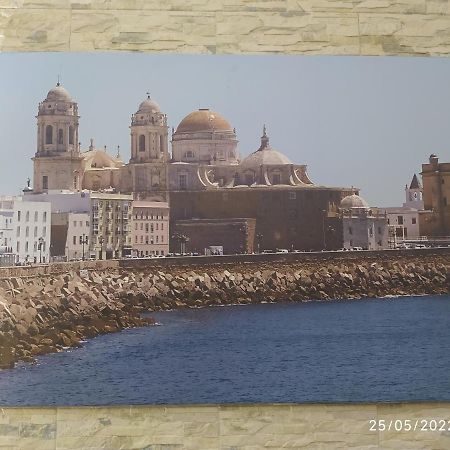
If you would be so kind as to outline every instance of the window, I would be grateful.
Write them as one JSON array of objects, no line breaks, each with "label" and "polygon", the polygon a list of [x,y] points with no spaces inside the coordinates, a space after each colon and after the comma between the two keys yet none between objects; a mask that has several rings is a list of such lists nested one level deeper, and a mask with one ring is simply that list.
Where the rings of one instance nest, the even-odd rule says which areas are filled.
[{"label": "window", "polygon": [[349,227],[348,230],[349,234],[352,235],[353,233],[352,227]]},{"label": "window", "polygon": [[48,189],[48,176],[43,176],[42,179],[42,187],[44,190]]},{"label": "window", "polygon": [[81,236],[79,236],[79,244],[82,244],[83,242],[83,237]]},{"label": "window", "polygon": [[163,231],[164,227],[164,223],[161,223],[161,231]]},{"label": "window", "polygon": [[47,220],[47,212],[44,212],[43,215],[43,221],[46,222]]},{"label": "window", "polygon": [[150,230],[153,234],[154,230],[154,226],[153,222],[150,226]]},{"label": "window", "polygon": [[159,228],[159,224],[157,222],[156,224],[156,230],[160,229]]},{"label": "window", "polygon": [[138,223],[135,223],[135,230],[138,230]]},{"label": "window", "polygon": [[381,227],[378,227],[378,234],[382,234],[382,230]]},{"label": "window", "polygon": [[194,153],[190,150],[186,151],[184,156],[187,158],[192,158],[194,157]]},{"label": "window", "polygon": [[38,229],[36,225],[34,228],[34,237],[37,237],[37,231]]},{"label": "window", "polygon": [[28,210],[26,213],[26,222],[29,222],[30,214]]},{"label": "window", "polygon": [[25,237],[29,237],[29,227],[27,226],[26,228]]},{"label": "window", "polygon": [[408,235],[407,231],[408,231],[406,227],[404,229],[404,233],[405,239]]},{"label": "window", "polygon": [[46,228],[44,225],[43,230],[43,236],[47,235],[46,234]]},{"label": "window", "polygon": [[148,234],[149,230],[149,224],[147,223],[145,223],[145,230]]},{"label": "window", "polygon": [[20,221],[21,219],[21,213],[20,209],[17,213],[17,220]]},{"label": "window", "polygon": [[25,244],[25,252],[28,252],[29,246],[28,240]]},{"label": "window", "polygon": [[186,190],[187,188],[187,174],[179,174],[179,189],[182,190]]},{"label": "window", "polygon": [[399,225],[403,225],[403,216],[398,216],[397,219],[397,221]]},{"label": "window", "polygon": [[161,243],[163,243],[164,239],[163,240],[163,235],[161,235]]},{"label": "window", "polygon": [[245,183],[249,186],[251,186],[252,185],[254,181],[254,177],[253,174],[246,174],[245,177]]},{"label": "window", "polygon": [[39,212],[35,211],[34,216],[34,222],[37,222],[38,220],[38,213]]},{"label": "window", "polygon": [[86,227],[89,227],[89,221],[86,221]]},{"label": "window", "polygon": [[369,236],[372,237],[373,237],[373,229],[372,225],[369,229]]},{"label": "window", "polygon": [[281,183],[281,178],[280,174],[276,173],[278,174],[274,174],[272,178],[272,183],[273,185],[277,185]]},{"label": "window", "polygon": [[18,226],[16,232],[16,236],[19,237],[20,237],[20,226]]},{"label": "window", "polygon": [[20,244],[18,241],[16,244],[16,252],[19,253],[20,251]]},{"label": "window", "polygon": [[46,128],[46,144],[52,144],[53,131],[53,127],[51,125],[47,125]]},{"label": "window", "polygon": [[76,227],[77,222],[75,221],[73,221],[73,226]]},{"label": "window", "polygon": [[63,131],[64,130],[60,129],[58,131],[58,144],[63,144]]},{"label": "window", "polygon": [[145,137],[144,135],[140,135],[139,138],[139,151],[144,152],[145,150]]},{"label": "window", "polygon": [[135,236],[135,243],[138,243],[138,236]]},{"label": "window", "polygon": [[290,191],[288,195],[289,195],[289,200],[295,200],[296,198],[296,192],[292,191]]},{"label": "window", "polygon": [[157,234],[156,239],[156,243],[159,243],[159,237]]},{"label": "window", "polygon": [[412,224],[416,224],[416,218],[412,218]]},{"label": "window", "polygon": [[76,245],[76,236],[73,236],[73,244]]},{"label": "window", "polygon": [[72,126],[69,126],[69,144],[74,144],[74,130]]}]

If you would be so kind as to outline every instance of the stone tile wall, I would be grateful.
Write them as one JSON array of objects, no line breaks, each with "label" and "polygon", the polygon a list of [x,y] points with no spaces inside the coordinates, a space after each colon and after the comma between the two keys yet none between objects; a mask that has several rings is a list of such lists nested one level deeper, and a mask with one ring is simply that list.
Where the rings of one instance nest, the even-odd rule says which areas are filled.
[{"label": "stone tile wall", "polygon": [[69,51],[124,50],[159,51],[187,53],[299,53],[353,55],[447,55],[450,51],[450,6],[447,0],[190,0],[0,0],[0,51]]},{"label": "stone tile wall", "polygon": [[273,449],[287,448],[292,449],[403,449],[437,450],[450,448],[450,431],[395,431],[392,426],[390,431],[371,431],[369,420],[374,419],[384,419],[388,425],[391,420],[410,420],[414,426],[416,419],[450,419],[450,404],[429,404],[341,405],[251,405],[160,406],[52,408],[7,408],[0,410],[0,449],[35,450],[59,449],[63,450],[96,449],[197,450],[201,449],[240,450]]}]

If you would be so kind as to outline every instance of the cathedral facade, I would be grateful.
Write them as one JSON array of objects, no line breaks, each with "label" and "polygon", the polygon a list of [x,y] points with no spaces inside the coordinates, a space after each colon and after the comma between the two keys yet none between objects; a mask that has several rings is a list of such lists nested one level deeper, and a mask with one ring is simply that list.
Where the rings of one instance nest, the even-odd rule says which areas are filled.
[{"label": "cathedral facade", "polygon": [[[229,220],[256,219],[255,232],[251,235],[265,248],[283,248],[291,247],[309,249],[321,248],[323,242],[332,242],[334,247],[341,246],[339,226],[335,224],[341,199],[359,191],[354,188],[333,188],[314,184],[308,176],[306,165],[293,163],[288,157],[271,146],[265,125],[257,150],[243,158],[239,155],[236,129],[216,111],[202,109],[189,113],[171,133],[170,144],[167,116],[150,96],[143,100],[131,118],[130,131],[130,143],[131,157],[127,163],[123,162],[118,151],[116,156],[109,155],[105,149],[96,149],[92,140],[89,150],[82,152],[78,143],[79,123],[78,106],[69,93],[58,83],[39,106],[37,118],[37,149],[34,159],[34,193],[52,190],[84,190],[127,193],[137,200],[166,202],[170,204],[171,227],[181,220],[187,228],[188,220]],[[255,242],[246,249],[256,247]]]}]

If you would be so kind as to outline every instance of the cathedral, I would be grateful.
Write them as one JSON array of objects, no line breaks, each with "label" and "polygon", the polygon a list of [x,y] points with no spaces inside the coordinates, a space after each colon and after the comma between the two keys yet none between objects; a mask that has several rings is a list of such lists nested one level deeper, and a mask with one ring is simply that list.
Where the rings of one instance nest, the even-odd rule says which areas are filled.
[{"label": "cathedral", "polygon": [[339,247],[339,226],[334,223],[338,215],[340,202],[343,197],[359,192],[354,188],[337,188],[315,185],[309,178],[305,165],[293,163],[288,157],[271,146],[267,131],[264,125],[259,146],[254,152],[243,158],[239,155],[236,131],[228,121],[218,113],[207,109],[200,109],[187,115],[171,133],[171,151],[169,151],[169,132],[166,115],[150,96],[143,100],[131,118],[130,131],[131,157],[127,163],[122,161],[119,150],[116,156],[109,155],[105,149],[96,149],[92,140],[88,150],[82,152],[79,142],[79,121],[78,104],[59,82],[39,105],[37,119],[37,150],[34,157],[34,172],[33,191],[37,193],[59,190],[79,191],[84,190],[129,193],[137,200],[169,202],[173,228],[181,233],[188,229],[183,227],[197,222],[198,226],[188,228],[201,230],[202,225],[212,227],[210,221],[235,220],[241,223],[244,218],[256,222],[255,226],[246,226],[246,240],[251,243],[242,251],[251,251],[257,241],[263,248],[320,248],[325,238],[330,245]]}]

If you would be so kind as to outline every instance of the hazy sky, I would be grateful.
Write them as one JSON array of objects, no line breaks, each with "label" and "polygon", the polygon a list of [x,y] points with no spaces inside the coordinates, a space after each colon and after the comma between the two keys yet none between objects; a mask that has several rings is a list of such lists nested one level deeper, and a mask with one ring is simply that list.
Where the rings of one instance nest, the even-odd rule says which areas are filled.
[{"label": "hazy sky", "polygon": [[32,157],[36,149],[36,118],[38,105],[61,76],[62,84],[79,104],[81,149],[86,150],[92,136],[97,147],[106,146],[114,155],[119,144],[123,158],[127,162],[130,152],[129,126],[131,114],[135,112],[148,91],[168,116],[169,125],[175,128],[184,116],[199,108],[209,108],[222,114],[237,129],[240,155],[245,156],[259,148],[262,125],[266,124],[272,147],[284,153],[294,162],[308,165],[308,173],[314,183],[332,186],[357,186],[372,206],[396,206],[404,202],[404,187],[427,160],[430,153],[435,153],[444,161],[450,161],[450,59],[426,58],[301,56],[243,56],[169,55],[112,52],[108,53],[60,53],[0,54],[0,194],[15,194],[25,186],[27,177],[32,177]]}]

